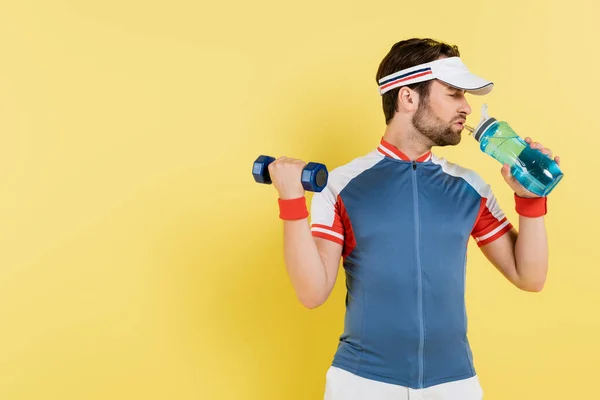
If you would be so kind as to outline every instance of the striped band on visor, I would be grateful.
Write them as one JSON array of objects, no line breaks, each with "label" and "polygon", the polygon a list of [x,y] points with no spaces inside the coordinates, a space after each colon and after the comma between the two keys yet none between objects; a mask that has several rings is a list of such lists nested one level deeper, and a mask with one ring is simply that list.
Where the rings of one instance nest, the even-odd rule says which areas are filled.
[{"label": "striped band on visor", "polygon": [[493,87],[493,82],[489,81],[470,72],[469,70],[459,57],[446,57],[440,59],[406,68],[383,77],[378,80],[378,88],[381,95],[393,89],[400,87],[431,80],[438,79],[448,85],[467,91],[472,94],[481,95],[489,93]]},{"label": "striped band on visor", "polygon": [[380,87],[379,85],[380,94],[383,94],[397,87],[402,86],[409,85],[415,83],[421,82],[427,80],[433,79],[433,73],[431,67],[428,67],[419,69],[393,77],[392,76],[384,78],[380,82]]}]

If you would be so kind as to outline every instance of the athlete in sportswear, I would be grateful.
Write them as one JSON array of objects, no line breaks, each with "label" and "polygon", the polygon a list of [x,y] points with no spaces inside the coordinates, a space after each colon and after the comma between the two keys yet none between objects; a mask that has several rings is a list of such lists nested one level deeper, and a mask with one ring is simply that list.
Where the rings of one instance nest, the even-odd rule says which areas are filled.
[{"label": "athlete in sportswear", "polygon": [[[548,266],[548,249],[544,221],[547,199],[528,192],[511,175],[506,165],[500,171],[514,195],[519,231],[507,220],[490,187],[477,173],[434,155],[431,147],[459,145],[466,120],[471,110],[465,94],[485,95],[493,88],[492,83],[470,72],[461,60],[458,48],[436,40],[415,38],[396,43],[382,61],[376,75],[386,122],[385,132],[373,150],[331,171],[326,188],[312,197],[311,222],[300,177],[306,162],[282,156],[269,165],[269,172],[279,195],[280,216],[283,220],[285,265],[299,301],[310,309],[325,303],[334,286],[341,258],[346,275],[347,296],[344,329],[326,379],[325,400],[448,399],[467,400],[483,398],[483,391],[478,381],[468,340],[465,295],[466,256],[468,241],[472,238],[490,262],[513,284],[525,291],[538,292],[544,287]],[[528,144],[551,156],[551,151],[527,137]]]}]

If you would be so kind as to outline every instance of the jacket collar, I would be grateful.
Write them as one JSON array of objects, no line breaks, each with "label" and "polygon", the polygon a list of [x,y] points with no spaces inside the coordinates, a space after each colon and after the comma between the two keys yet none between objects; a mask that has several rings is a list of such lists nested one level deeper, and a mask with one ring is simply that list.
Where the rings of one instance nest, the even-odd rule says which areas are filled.
[{"label": "jacket collar", "polygon": [[[390,158],[407,161],[411,161],[409,157],[395,146],[388,142],[382,137],[379,145],[376,150],[383,155]],[[424,154],[418,157],[414,162],[425,162],[431,160],[432,154],[430,150]]]}]

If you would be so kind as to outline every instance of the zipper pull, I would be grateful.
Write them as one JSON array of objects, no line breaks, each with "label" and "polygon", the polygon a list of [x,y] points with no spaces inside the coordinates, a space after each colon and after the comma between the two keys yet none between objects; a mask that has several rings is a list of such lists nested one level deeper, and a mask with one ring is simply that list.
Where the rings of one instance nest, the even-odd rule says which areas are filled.
[{"label": "zipper pull", "polygon": [[413,166],[413,170],[417,170],[416,169],[417,166],[415,161],[413,160],[412,162]]}]

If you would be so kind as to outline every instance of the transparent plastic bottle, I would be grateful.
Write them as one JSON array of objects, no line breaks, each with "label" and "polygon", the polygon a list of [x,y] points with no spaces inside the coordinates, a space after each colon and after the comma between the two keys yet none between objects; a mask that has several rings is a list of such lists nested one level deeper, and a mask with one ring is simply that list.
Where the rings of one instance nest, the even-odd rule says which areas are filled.
[{"label": "transparent plastic bottle", "polygon": [[482,119],[476,128],[466,127],[480,144],[480,149],[501,163],[508,165],[513,176],[529,191],[539,196],[545,197],[553,190],[563,177],[563,173],[555,161],[537,149],[533,149],[504,121],[499,121],[487,115],[487,106],[485,103],[482,108]]}]

